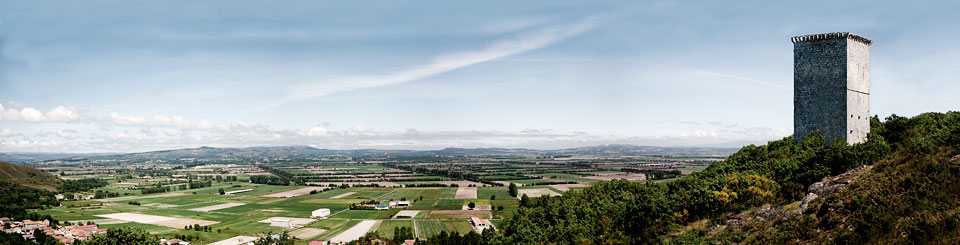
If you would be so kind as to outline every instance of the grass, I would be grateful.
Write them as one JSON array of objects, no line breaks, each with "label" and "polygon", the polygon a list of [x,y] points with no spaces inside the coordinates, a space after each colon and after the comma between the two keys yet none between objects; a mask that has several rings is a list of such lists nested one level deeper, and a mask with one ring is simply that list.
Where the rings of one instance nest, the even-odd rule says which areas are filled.
[{"label": "grass", "polygon": [[381,213],[377,218],[380,219],[390,219],[400,211],[403,209],[397,208],[391,208],[386,211]]},{"label": "grass", "polygon": [[443,224],[444,229],[448,231],[448,232],[455,231],[461,234],[466,234],[474,230],[472,227],[466,220],[443,220],[439,222]]},{"label": "grass", "polygon": [[480,199],[490,199],[490,197],[495,195],[497,199],[506,198],[511,198],[508,191],[508,187],[478,187],[477,198]]},{"label": "grass", "polygon": [[331,220],[325,220],[317,223],[317,224],[325,222],[339,222],[337,223],[333,223],[328,226],[323,226],[319,225],[314,228],[322,228],[328,230],[320,236],[314,239],[321,241],[329,240],[346,230],[352,227],[361,222],[361,220],[335,220],[329,219]]},{"label": "grass", "polygon": [[464,200],[438,200],[437,204],[431,209],[434,210],[458,210],[462,209],[462,205],[464,205]]},{"label": "grass", "polygon": [[394,228],[399,227],[407,227],[412,229],[413,225],[412,221],[406,220],[383,220],[377,228],[375,232],[386,238],[393,239],[394,235]]},{"label": "grass", "polygon": [[418,198],[423,191],[423,189],[415,188],[396,188],[396,189],[381,197],[376,200],[383,202],[394,200],[392,201],[406,200],[413,200]]},{"label": "grass", "polygon": [[450,187],[446,187],[448,188],[442,188],[440,192],[437,194],[436,198],[439,199],[453,199],[455,196],[456,192],[458,188]]},{"label": "grass", "polygon": [[420,200],[415,202],[407,209],[416,210],[429,210],[433,209],[433,206],[439,201],[437,200]]},{"label": "grass", "polygon": [[356,219],[377,219],[381,214],[387,211],[371,210],[348,210],[346,211],[334,216],[335,218]]},{"label": "grass", "polygon": [[442,222],[438,220],[415,220],[413,221],[416,225],[416,232],[418,233],[414,235],[423,238],[427,238],[432,237],[438,234],[445,229],[445,228]]},{"label": "grass", "polygon": [[182,229],[171,228],[163,226],[159,226],[155,225],[138,223],[132,222],[116,224],[98,224],[98,228],[122,227],[138,228],[148,232],[155,233],[160,233],[177,231]]}]

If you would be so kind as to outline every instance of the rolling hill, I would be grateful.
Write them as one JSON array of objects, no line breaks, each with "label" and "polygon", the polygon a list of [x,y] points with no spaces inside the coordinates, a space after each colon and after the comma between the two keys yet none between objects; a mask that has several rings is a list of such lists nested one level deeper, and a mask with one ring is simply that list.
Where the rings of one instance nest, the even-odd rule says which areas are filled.
[{"label": "rolling hill", "polygon": [[0,162],[0,181],[4,181],[17,183],[23,186],[39,189],[54,191],[62,185],[63,181],[56,176],[38,169],[14,164],[6,162]]}]

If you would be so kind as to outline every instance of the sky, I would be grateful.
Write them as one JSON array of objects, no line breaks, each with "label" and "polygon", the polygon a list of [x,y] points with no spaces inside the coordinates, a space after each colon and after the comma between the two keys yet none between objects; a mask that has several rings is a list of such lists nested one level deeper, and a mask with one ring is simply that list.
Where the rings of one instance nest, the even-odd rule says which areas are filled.
[{"label": "sky", "polygon": [[943,112],[960,108],[960,73],[957,3],[928,1],[555,1],[181,1],[30,1],[0,0],[0,152],[132,152],[209,146],[228,147],[302,145],[334,149],[439,149],[449,147],[491,147],[553,149],[605,144],[630,144],[660,146],[737,146],[777,139],[793,134],[792,36],[845,30],[875,40],[871,50],[871,114],[885,117],[894,114],[908,116],[931,111]]}]

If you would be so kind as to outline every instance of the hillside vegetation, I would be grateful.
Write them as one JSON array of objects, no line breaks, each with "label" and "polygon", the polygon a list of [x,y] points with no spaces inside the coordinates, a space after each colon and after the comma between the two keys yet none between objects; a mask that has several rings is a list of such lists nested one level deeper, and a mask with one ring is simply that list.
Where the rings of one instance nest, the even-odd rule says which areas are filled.
[{"label": "hillside vegetation", "polygon": [[16,183],[26,187],[54,191],[63,184],[63,181],[56,176],[38,169],[14,164],[6,162],[0,162],[0,181]]},{"label": "hillside vegetation", "polygon": [[[609,244],[674,242],[681,243],[758,243],[765,242],[786,243],[878,243],[916,241],[950,242],[957,237],[960,186],[957,181],[958,171],[956,155],[960,152],[960,112],[926,113],[910,118],[893,115],[882,121],[875,117],[871,119],[871,130],[867,142],[850,146],[841,141],[834,141],[831,148],[825,148],[822,135],[814,132],[797,144],[789,137],[760,146],[747,146],[723,161],[712,165],[704,171],[666,184],[620,181],[601,182],[579,191],[573,191],[562,197],[538,198],[501,225],[501,233],[485,232],[479,242],[494,244],[538,244],[551,241],[562,244]],[[807,186],[828,176],[838,175],[861,165],[870,165],[849,188],[815,200],[805,214],[788,214],[781,218],[744,224],[742,229],[707,230],[722,223],[727,215],[753,210],[762,205],[793,206],[804,197]]]}]

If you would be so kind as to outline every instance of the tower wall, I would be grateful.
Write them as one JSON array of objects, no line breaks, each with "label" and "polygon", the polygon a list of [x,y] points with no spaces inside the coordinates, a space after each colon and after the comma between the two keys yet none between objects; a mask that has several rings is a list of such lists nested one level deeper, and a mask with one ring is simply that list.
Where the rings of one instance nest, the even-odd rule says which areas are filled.
[{"label": "tower wall", "polygon": [[818,129],[824,137],[827,144],[836,139],[843,139],[850,144],[864,142],[869,131],[869,48],[871,41],[849,33],[829,33],[794,37],[794,126],[795,141],[799,142],[803,137]]},{"label": "tower wall", "polygon": [[866,141],[866,136],[870,129],[869,95],[870,81],[870,59],[869,44],[852,40],[847,40],[847,111],[849,115],[847,118],[847,140],[848,144],[860,143]]}]

